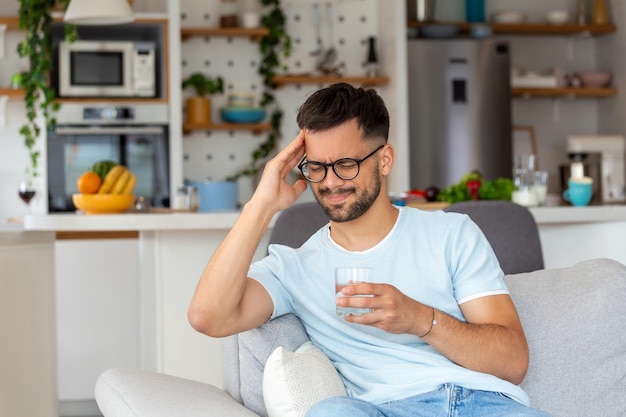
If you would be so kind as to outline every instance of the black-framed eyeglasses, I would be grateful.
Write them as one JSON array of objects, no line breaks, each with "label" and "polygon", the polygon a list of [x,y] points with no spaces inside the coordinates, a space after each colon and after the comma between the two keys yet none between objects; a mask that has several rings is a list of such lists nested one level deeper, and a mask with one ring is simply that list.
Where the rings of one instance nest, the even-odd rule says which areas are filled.
[{"label": "black-framed eyeglasses", "polygon": [[348,158],[342,158],[330,163],[324,163],[313,161],[308,161],[304,159],[299,163],[298,167],[306,180],[312,183],[318,183],[323,181],[327,175],[328,167],[332,167],[333,172],[342,180],[351,180],[357,177],[360,171],[360,164],[364,161],[372,156],[386,145],[381,145],[362,159]]}]

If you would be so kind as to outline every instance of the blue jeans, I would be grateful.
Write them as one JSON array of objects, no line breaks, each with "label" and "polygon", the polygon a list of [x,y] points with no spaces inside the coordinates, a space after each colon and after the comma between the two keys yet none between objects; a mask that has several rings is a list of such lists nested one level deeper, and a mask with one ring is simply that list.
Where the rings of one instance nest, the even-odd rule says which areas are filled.
[{"label": "blue jeans", "polygon": [[453,385],[446,384],[439,389],[434,391],[400,400],[377,405],[353,398],[347,397],[335,397],[324,400],[314,405],[307,413],[306,417],[418,417],[480,417],[484,416],[495,417],[550,417],[547,413],[526,406],[499,393],[484,391],[476,391]]}]

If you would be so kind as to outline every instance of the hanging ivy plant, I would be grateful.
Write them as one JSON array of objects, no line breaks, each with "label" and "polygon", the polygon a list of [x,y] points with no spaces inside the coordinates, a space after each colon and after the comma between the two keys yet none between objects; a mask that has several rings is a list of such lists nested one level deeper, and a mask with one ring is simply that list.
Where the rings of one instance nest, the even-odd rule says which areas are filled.
[{"label": "hanging ivy plant", "polygon": [[[18,45],[17,51],[20,57],[28,59],[29,69],[12,76],[12,85],[23,88],[25,95],[25,105],[27,122],[21,127],[19,132],[23,136],[25,146],[29,153],[30,163],[26,170],[28,175],[34,178],[38,176],[38,161],[41,153],[36,149],[36,143],[42,134],[38,119],[42,117],[46,124],[47,129],[55,125],[53,114],[59,108],[59,104],[54,102],[55,92],[49,85],[49,71],[51,70],[52,54],[51,15],[52,9],[59,6],[66,7],[71,0],[19,0],[19,27],[26,31],[25,37]],[[77,38],[76,25],[65,25],[65,34],[66,40],[71,41]]]},{"label": "hanging ivy plant", "polygon": [[252,159],[248,165],[226,179],[230,181],[235,180],[243,176],[255,176],[262,165],[273,153],[281,136],[281,128],[283,116],[283,112],[280,108],[274,95],[275,87],[273,80],[279,69],[285,70],[285,65],[281,63],[281,57],[288,57],[291,52],[291,39],[286,30],[286,17],[282,9],[280,0],[260,0],[266,11],[262,18],[261,23],[270,32],[259,41],[259,48],[261,59],[258,72],[262,77],[264,88],[259,105],[266,109],[271,109],[270,118],[271,129],[268,133],[266,140],[257,147],[251,154]]}]

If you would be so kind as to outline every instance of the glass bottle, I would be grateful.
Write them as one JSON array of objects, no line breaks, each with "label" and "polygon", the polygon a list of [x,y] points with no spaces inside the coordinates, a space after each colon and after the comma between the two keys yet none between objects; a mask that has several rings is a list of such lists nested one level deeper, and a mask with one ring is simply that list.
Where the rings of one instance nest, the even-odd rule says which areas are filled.
[{"label": "glass bottle", "polygon": [[376,50],[376,38],[372,36],[368,40],[368,51],[366,67],[366,77],[376,77],[378,74],[378,62]]},{"label": "glass bottle", "polygon": [[578,0],[577,4],[576,17],[576,23],[579,25],[583,26],[587,24],[586,9],[586,1],[584,0]]}]

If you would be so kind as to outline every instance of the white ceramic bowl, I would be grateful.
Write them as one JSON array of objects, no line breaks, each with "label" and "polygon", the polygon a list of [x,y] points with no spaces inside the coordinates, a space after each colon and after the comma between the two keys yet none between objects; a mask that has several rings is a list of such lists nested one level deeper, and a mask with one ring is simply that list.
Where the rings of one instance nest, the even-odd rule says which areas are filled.
[{"label": "white ceramic bowl", "polygon": [[254,107],[254,95],[250,93],[244,92],[234,92],[228,95],[228,101],[229,107],[241,107],[250,108]]},{"label": "white ceramic bowl", "polygon": [[553,10],[546,13],[546,19],[549,23],[554,24],[564,24],[568,22],[569,20],[569,13],[565,10]]},{"label": "white ceramic bowl", "polygon": [[497,23],[521,23],[526,21],[527,17],[525,13],[521,11],[513,10],[505,10],[501,11],[496,11],[493,16],[493,21]]},{"label": "white ceramic bowl", "polygon": [[610,84],[612,77],[612,72],[596,71],[590,71],[588,72],[582,72],[578,74],[583,86],[595,88],[604,87],[608,86]]}]

